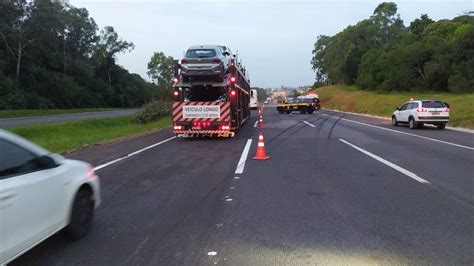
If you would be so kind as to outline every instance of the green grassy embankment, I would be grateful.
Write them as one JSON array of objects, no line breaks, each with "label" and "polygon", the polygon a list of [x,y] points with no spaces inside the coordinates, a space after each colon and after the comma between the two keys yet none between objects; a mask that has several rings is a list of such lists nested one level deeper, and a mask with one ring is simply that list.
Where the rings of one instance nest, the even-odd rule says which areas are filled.
[{"label": "green grassy embankment", "polygon": [[399,92],[383,93],[361,90],[353,86],[335,86],[322,87],[310,92],[318,94],[323,108],[334,109],[351,112],[390,117],[396,106],[399,106],[411,98],[418,99],[432,99],[444,101],[450,103],[450,119],[449,126],[470,128],[474,129],[474,93],[457,93],[425,92]]},{"label": "green grassy embankment", "polygon": [[86,146],[134,135],[142,133],[149,132],[166,127],[172,124],[169,117],[163,118],[155,122],[144,124],[137,123],[130,115],[128,117],[93,119],[54,125],[41,125],[13,128],[11,131],[26,138],[43,147],[55,153],[70,151]]},{"label": "green grassy embankment", "polygon": [[89,112],[113,111],[118,110],[123,110],[120,108],[80,108],[76,109],[37,109],[15,110],[0,110],[0,119],[5,118],[29,117],[34,116],[58,115],[61,114],[69,114]]}]

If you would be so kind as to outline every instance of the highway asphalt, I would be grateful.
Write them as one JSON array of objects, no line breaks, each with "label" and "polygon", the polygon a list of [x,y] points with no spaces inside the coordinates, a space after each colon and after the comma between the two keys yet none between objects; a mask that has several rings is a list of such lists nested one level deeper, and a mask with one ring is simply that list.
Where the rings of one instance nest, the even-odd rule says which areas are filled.
[{"label": "highway asphalt", "polygon": [[67,114],[53,115],[12,118],[0,119],[0,128],[9,128],[42,124],[56,124],[75,121],[83,120],[87,119],[108,118],[127,116],[134,114],[138,109],[125,109],[123,110],[112,111],[90,112]]},{"label": "highway asphalt", "polygon": [[[264,117],[264,129],[255,128],[256,112],[235,138],[227,139],[175,139],[169,129],[155,133],[83,149],[66,156],[90,162],[101,169],[97,171],[101,179],[103,203],[97,211],[92,231],[80,241],[71,242],[60,232],[17,259],[12,265],[287,265],[474,265],[474,135],[455,131],[430,129],[411,130],[406,127],[393,127],[383,120],[320,110],[312,115],[305,114],[279,115],[273,107],[266,107]],[[253,160],[259,131],[263,132],[267,153],[271,158],[265,161]],[[234,174],[249,138],[251,143],[242,174]],[[158,143],[159,144],[128,157],[123,156]],[[121,158],[118,162],[103,167],[106,163]]]}]

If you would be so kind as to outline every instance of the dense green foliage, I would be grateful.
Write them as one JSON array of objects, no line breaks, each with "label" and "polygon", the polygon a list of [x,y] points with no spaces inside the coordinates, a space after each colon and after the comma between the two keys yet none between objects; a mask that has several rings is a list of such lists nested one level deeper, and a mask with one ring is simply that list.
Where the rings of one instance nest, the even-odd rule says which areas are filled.
[{"label": "dense green foliage", "polygon": [[395,3],[380,3],[371,17],[345,29],[333,36],[319,36],[315,44],[311,63],[316,74],[315,87],[330,84],[356,84],[363,88],[372,90],[393,91],[433,90],[438,91],[474,91],[474,17],[466,14],[450,20],[433,21],[426,14],[416,19],[406,28],[397,12],[397,7]]},{"label": "dense green foliage", "polygon": [[160,101],[155,101],[147,104],[143,106],[143,108],[136,113],[134,117],[137,122],[142,123],[147,123],[160,120],[162,118],[166,116],[170,116],[171,114],[171,104],[170,102]]},{"label": "dense green foliage", "polygon": [[133,43],[121,39],[113,27],[108,26],[100,31],[86,9],[73,7],[67,1],[39,0],[1,0],[0,8],[0,109],[70,108],[99,107],[136,107],[154,99],[166,98],[167,93],[159,86],[145,81],[137,74],[132,74],[116,63],[116,56],[121,53],[131,51],[134,47]]}]

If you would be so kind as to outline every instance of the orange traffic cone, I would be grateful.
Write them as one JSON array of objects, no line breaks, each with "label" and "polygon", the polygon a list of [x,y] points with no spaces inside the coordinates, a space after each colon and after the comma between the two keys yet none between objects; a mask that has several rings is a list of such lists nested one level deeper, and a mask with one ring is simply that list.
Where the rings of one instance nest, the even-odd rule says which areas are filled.
[{"label": "orange traffic cone", "polygon": [[263,118],[264,117],[260,116],[258,122],[259,128],[263,128]]},{"label": "orange traffic cone", "polygon": [[255,160],[266,160],[271,158],[266,155],[264,141],[262,131],[261,133],[260,131],[258,140],[256,156],[252,158]]}]

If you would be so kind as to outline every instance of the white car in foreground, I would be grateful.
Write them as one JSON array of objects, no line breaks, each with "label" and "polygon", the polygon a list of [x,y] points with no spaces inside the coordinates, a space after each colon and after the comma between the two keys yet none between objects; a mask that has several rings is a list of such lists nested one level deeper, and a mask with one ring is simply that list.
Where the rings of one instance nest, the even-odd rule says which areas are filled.
[{"label": "white car in foreground", "polygon": [[91,225],[94,210],[100,203],[100,196],[99,181],[91,166],[83,162],[66,159],[60,155],[52,153],[22,138],[4,130],[0,129],[0,265],[8,263],[63,228],[74,240],[83,236],[88,232]]},{"label": "white car in foreground", "polygon": [[431,124],[435,125],[439,129],[445,129],[446,124],[449,120],[449,104],[439,101],[431,100],[414,100],[404,103],[400,108],[396,108],[392,115],[392,125],[396,126],[401,123],[407,123],[412,130],[419,127],[423,127],[424,124]]}]

